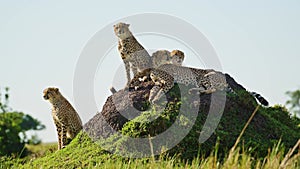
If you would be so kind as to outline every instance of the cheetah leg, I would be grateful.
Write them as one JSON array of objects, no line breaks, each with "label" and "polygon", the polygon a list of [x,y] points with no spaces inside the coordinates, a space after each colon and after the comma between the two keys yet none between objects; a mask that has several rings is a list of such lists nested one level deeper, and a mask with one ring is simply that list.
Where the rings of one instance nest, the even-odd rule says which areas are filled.
[{"label": "cheetah leg", "polygon": [[153,102],[158,99],[157,98],[156,96],[161,93],[162,90],[163,89],[158,86],[156,84],[155,87],[154,85],[150,91],[149,100],[150,103],[155,103]]},{"label": "cheetah leg", "polygon": [[150,103],[154,103],[154,102],[159,100],[162,96],[162,95],[170,90],[174,85],[174,79],[171,75],[166,72],[160,71],[162,72],[158,73],[160,75],[155,75],[157,74],[153,72],[149,74],[151,79],[155,84],[155,86],[151,89],[149,99]]},{"label": "cheetah leg", "polygon": [[139,81],[142,82],[146,81],[147,77],[148,76],[144,76],[141,78],[140,76]]},{"label": "cheetah leg", "polygon": [[61,136],[62,132],[61,134],[62,130],[62,128],[60,123],[55,121],[56,131],[57,129],[58,141],[58,149],[59,151],[62,147]]},{"label": "cheetah leg", "polygon": [[123,60],[123,61],[125,65],[126,74],[127,78],[127,83],[125,87],[126,88],[128,88],[130,84],[131,79],[130,76],[130,65],[129,61],[125,60]]},{"label": "cheetah leg", "polygon": [[150,103],[154,104],[156,101],[160,100],[161,97],[166,93],[174,86],[173,79],[170,81],[164,81],[162,80],[163,83],[156,82],[154,83],[158,85],[156,85],[151,89],[149,99]]},{"label": "cheetah leg", "polygon": [[65,125],[62,125],[62,135],[61,140],[62,144],[61,148],[65,148],[65,146],[67,142],[67,129]]},{"label": "cheetah leg", "polygon": [[131,68],[133,72],[133,74],[135,77],[138,72],[137,67],[136,66],[132,66]]}]

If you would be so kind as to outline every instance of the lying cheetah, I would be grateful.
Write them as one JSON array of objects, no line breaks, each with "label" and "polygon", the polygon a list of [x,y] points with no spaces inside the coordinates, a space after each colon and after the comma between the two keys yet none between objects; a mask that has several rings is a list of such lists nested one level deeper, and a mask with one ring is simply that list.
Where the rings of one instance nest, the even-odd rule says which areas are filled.
[{"label": "lying cheetah", "polygon": [[149,102],[154,102],[160,99],[162,95],[171,89],[174,85],[174,83],[179,83],[187,85],[192,85],[196,87],[191,89],[190,88],[190,92],[196,90],[202,93],[211,93],[217,90],[227,90],[231,91],[231,89],[226,82],[225,76],[221,73],[213,70],[207,70],[191,68],[189,67],[179,66],[172,64],[165,64],[156,69],[151,69],[150,77],[155,84],[155,85],[160,87],[159,91],[157,87],[153,88],[150,92]]},{"label": "lying cheetah", "polygon": [[170,52],[167,50],[159,50],[153,53],[151,59],[152,57],[152,67],[155,68],[159,67],[161,65],[165,64],[170,63],[171,52]]},{"label": "lying cheetah", "polygon": [[[204,93],[208,94],[213,92],[218,91],[234,92],[232,88],[228,84],[226,81],[226,77],[223,73],[209,69],[203,70],[205,69],[199,69],[181,66],[179,66],[172,64],[166,64],[161,66],[156,69],[152,69],[150,73],[150,78],[156,85],[151,89],[149,99],[150,102],[153,103],[161,98],[163,94],[169,91],[174,85],[174,83],[178,83],[188,85],[192,85],[196,87],[189,90],[190,93],[195,90],[200,93]],[[254,95],[263,105],[268,106],[268,102],[260,95],[255,93]]]},{"label": "lying cheetah", "polygon": [[173,50],[170,55],[170,57],[171,63],[176,65],[181,66],[184,60],[185,56],[183,52],[179,50]]},{"label": "lying cheetah", "polygon": [[44,96],[43,96],[45,100],[49,100],[49,101],[52,105],[52,115],[54,122],[55,123],[58,135],[58,150],[64,148],[67,143],[67,137],[71,139],[73,139],[79,132],[82,128],[82,123],[80,117],[70,103],[63,97],[58,88],[48,88],[43,91]]},{"label": "lying cheetah", "polygon": [[114,27],[114,31],[116,35],[119,39],[118,44],[118,49],[123,61],[125,65],[126,72],[127,78],[127,83],[126,87],[128,87],[130,83],[131,80],[130,75],[130,67],[132,71],[135,76],[137,72],[140,72],[147,68],[150,68],[152,63],[151,62],[151,57],[141,44],[138,42],[129,29],[129,24],[123,23],[117,23]]},{"label": "lying cheetah", "polygon": [[152,54],[152,66],[153,68],[157,68],[162,65],[165,64],[174,64],[180,66],[182,65],[184,58],[184,53],[182,51],[178,50],[174,50],[171,52],[170,52],[167,50],[158,50]]}]

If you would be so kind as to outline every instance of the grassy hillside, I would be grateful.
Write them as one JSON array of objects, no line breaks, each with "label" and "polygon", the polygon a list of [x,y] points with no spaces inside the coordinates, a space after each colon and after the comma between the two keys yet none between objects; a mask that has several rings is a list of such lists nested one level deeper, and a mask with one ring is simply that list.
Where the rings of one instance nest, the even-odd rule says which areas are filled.
[{"label": "grassy hillside", "polygon": [[[161,156],[154,159],[150,158],[138,159],[132,159],[119,157],[108,153],[102,150],[98,145],[91,141],[89,137],[84,133],[80,133],[65,149],[58,151],[52,152],[54,144],[49,147],[43,146],[42,150],[47,152],[44,154],[39,154],[40,156],[33,160],[28,159],[11,159],[2,157],[0,161],[0,168],[107,168],[111,169],[116,168],[171,168],[246,168],[244,169],[252,168],[264,168],[268,169],[279,168],[280,164],[286,168],[296,169],[300,167],[300,159],[299,154],[291,157],[285,162],[282,146],[278,145],[273,147],[266,157],[262,159],[256,159],[252,157],[245,151],[241,151],[238,149],[230,153],[228,153],[224,159],[218,159],[215,151],[211,153],[211,155],[205,158],[201,156],[190,161],[183,161],[182,159],[175,157]],[[29,147],[30,150],[35,149],[39,149],[42,147],[40,146]]]},{"label": "grassy hillside", "polygon": [[[168,103],[162,108],[158,106],[150,106],[146,104],[137,106],[145,110],[133,119],[123,124],[120,131],[123,135],[131,136],[128,138],[120,138],[112,136],[108,139],[104,139],[104,143],[100,141],[105,148],[120,154],[128,153],[128,148],[130,148],[131,156],[143,156],[143,153],[149,153],[151,145],[147,143],[131,145],[131,138],[141,138],[156,137],[176,124],[177,128],[169,130],[171,134],[163,139],[167,144],[172,143],[173,139],[179,138],[183,128],[190,128],[188,134],[174,147],[167,152],[170,156],[179,156],[183,159],[190,160],[200,155],[205,157],[211,154],[214,149],[217,142],[219,143],[218,157],[223,158],[234,144],[236,140],[252,113],[258,105],[255,100],[247,91],[243,90],[237,91],[237,94],[228,94],[226,97],[226,103],[222,117],[219,123],[217,116],[211,116],[211,123],[218,124],[216,130],[210,125],[206,126],[205,131],[214,130],[207,141],[201,144],[198,142],[200,135],[204,130],[204,125],[209,114],[211,99],[211,95],[201,95],[200,100],[199,107],[189,100],[196,100],[195,97],[200,97],[196,94],[190,98],[180,97],[177,86],[167,94]],[[269,148],[277,144],[280,139],[282,144],[286,147],[285,152],[295,144],[300,137],[299,119],[290,116],[288,111],[284,107],[278,106],[272,107],[260,107],[247,129],[239,145],[251,151],[248,152],[254,157],[261,158],[267,156]],[[92,121],[92,124],[88,131],[93,131],[90,133],[98,133],[97,128],[104,128],[100,124],[104,121],[98,118]],[[109,111],[102,111],[116,119],[121,119],[117,117],[121,115],[116,110],[109,109]],[[195,109],[199,112],[195,117],[191,117],[190,114]],[[154,153],[161,153],[164,147],[160,149],[156,149]],[[186,92],[184,87],[180,87],[182,93]],[[117,97],[123,97],[120,93]],[[110,106],[103,105],[111,108],[110,104],[106,104]],[[130,109],[125,106],[124,110]],[[146,151],[141,152],[141,149]],[[213,104],[219,104],[218,102]]]},{"label": "grassy hillside", "polygon": [[[29,148],[33,153],[28,157],[21,159],[14,159],[7,157],[0,157],[0,168],[114,168],[246,168],[290,168],[295,169],[300,167],[300,154],[299,150],[300,142],[300,119],[290,116],[288,112],[285,108],[280,106],[268,107],[260,107],[255,115],[252,113],[257,106],[257,104],[253,97],[247,92],[243,90],[234,95],[231,94],[227,95],[225,110],[219,123],[216,129],[208,140],[202,144],[198,143],[199,134],[208,115],[209,104],[211,100],[210,95],[202,95],[198,114],[193,125],[187,136],[174,147],[161,155],[147,158],[126,158],[107,152],[107,148],[115,150],[120,154],[126,151],[126,145],[130,144],[127,139],[122,138],[111,135],[106,139],[100,139],[95,142],[91,138],[86,132],[82,132],[65,148],[56,152],[56,145],[29,146]],[[173,89],[167,95],[169,101],[165,108],[162,112],[158,112],[157,107],[146,104],[136,105],[145,110],[130,121],[125,122],[123,125],[117,125],[121,128],[119,132],[125,135],[138,138],[154,137],[169,128],[172,124],[177,123],[182,127],[186,127],[192,124],[189,118],[189,111],[194,105],[187,98],[178,99],[178,88]],[[89,129],[97,129],[100,122],[98,118],[94,118]],[[110,110],[105,113],[110,113],[111,107],[105,105],[103,110]],[[241,132],[246,125],[247,127],[242,136]],[[179,110],[184,110],[184,114],[179,115]],[[255,117],[248,123],[247,122],[252,115]],[[151,146],[150,141],[146,146],[145,148]],[[175,137],[178,131],[173,131]]]}]

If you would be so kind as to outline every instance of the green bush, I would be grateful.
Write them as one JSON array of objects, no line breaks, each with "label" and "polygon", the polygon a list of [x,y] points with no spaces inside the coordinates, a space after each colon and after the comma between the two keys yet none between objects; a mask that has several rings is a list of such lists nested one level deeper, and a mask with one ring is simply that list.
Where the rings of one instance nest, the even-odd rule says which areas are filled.
[{"label": "green bush", "polygon": [[6,92],[5,97],[3,102],[1,97],[0,100],[0,111],[1,109],[0,116],[0,156],[9,155],[16,155],[20,156],[25,154],[26,151],[25,146],[26,143],[32,143],[36,144],[40,142],[40,141],[36,136],[32,136],[32,138],[27,138],[26,132],[32,130],[41,130],[45,128],[45,126],[40,123],[37,119],[35,119],[29,115],[21,112],[8,112],[10,109],[7,104],[8,104],[8,100],[9,96],[8,94],[8,90],[6,87]]}]

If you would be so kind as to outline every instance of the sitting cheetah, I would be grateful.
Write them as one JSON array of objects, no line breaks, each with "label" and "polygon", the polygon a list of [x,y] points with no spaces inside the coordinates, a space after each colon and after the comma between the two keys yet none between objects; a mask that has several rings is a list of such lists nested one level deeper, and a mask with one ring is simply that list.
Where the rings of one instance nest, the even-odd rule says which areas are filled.
[{"label": "sitting cheetah", "polygon": [[[152,66],[153,68],[157,68],[162,65],[167,64],[174,64],[180,66],[181,66],[184,59],[184,54],[182,51],[178,50],[174,50],[171,52],[170,52],[167,50],[159,50],[153,53],[151,58],[152,62]],[[141,77],[139,75],[139,81],[143,81],[147,79],[147,76]],[[113,87],[111,87],[110,90],[112,94],[116,93],[117,92],[115,88]],[[141,73],[140,71],[139,73]]]},{"label": "sitting cheetah", "polygon": [[[231,88],[226,81],[226,77],[223,73],[209,69],[203,70],[205,69],[199,69],[187,67],[179,66],[172,64],[166,64],[161,66],[156,69],[152,69],[150,73],[150,78],[156,85],[151,89],[149,99],[150,102],[153,103],[161,98],[163,94],[169,91],[174,85],[174,83],[178,83],[188,85],[192,85],[196,87],[191,89],[190,88],[189,93],[195,90],[201,93],[205,93],[207,94],[212,93],[218,90],[219,91],[234,92]],[[255,93],[254,95],[263,105],[268,106],[268,102],[260,95]]]},{"label": "sitting cheetah", "polygon": [[66,99],[67,98],[63,97],[58,88],[48,88],[43,91],[44,96],[43,96],[45,100],[49,100],[49,101],[52,105],[52,115],[54,122],[55,123],[58,135],[58,150],[64,148],[67,143],[67,137],[71,139],[73,139],[79,132],[82,128],[82,123],[80,117],[72,106]]},{"label": "sitting cheetah", "polygon": [[135,76],[137,72],[140,72],[147,68],[150,68],[152,63],[151,62],[151,57],[141,44],[138,42],[129,29],[129,24],[123,23],[117,23],[114,27],[114,31],[116,35],[119,39],[118,44],[118,49],[123,61],[125,65],[126,72],[127,78],[127,83],[126,87],[128,87],[130,83],[131,80],[130,75],[130,67],[132,71]]}]

